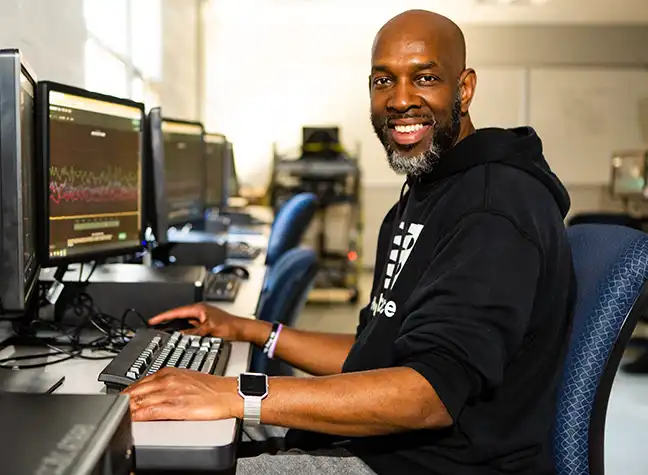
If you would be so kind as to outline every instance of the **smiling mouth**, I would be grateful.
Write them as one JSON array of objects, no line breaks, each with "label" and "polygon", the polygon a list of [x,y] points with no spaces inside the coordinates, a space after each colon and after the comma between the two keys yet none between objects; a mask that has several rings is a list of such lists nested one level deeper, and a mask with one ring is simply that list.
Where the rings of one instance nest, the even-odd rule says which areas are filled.
[{"label": "smiling mouth", "polygon": [[399,145],[413,145],[418,143],[423,140],[423,139],[432,126],[420,123],[419,124],[397,125],[390,126],[390,131],[392,139]]}]

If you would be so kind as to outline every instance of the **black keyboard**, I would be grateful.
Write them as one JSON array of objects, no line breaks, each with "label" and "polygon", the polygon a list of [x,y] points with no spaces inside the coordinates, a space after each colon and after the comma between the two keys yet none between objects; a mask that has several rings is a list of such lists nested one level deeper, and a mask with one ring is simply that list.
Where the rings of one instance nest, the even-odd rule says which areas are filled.
[{"label": "black keyboard", "polygon": [[239,243],[228,243],[227,248],[227,258],[232,259],[252,260],[259,256],[261,252],[261,248],[252,247],[246,243],[241,242]]},{"label": "black keyboard", "polygon": [[118,392],[139,379],[152,374],[165,367],[185,368],[209,374],[223,376],[229,357],[231,347],[230,343],[219,338],[190,335],[185,335],[178,332],[169,333],[152,329],[140,329],[127,344],[99,375],[98,380],[106,385],[107,392]]},{"label": "black keyboard", "polygon": [[247,213],[231,210],[223,210],[220,215],[228,217],[231,225],[245,225],[254,226],[269,225],[264,221],[259,219]]},{"label": "black keyboard", "polygon": [[204,283],[203,299],[207,301],[222,301],[233,302],[235,299],[240,289],[241,279],[236,275],[228,273],[211,273],[206,276]]}]

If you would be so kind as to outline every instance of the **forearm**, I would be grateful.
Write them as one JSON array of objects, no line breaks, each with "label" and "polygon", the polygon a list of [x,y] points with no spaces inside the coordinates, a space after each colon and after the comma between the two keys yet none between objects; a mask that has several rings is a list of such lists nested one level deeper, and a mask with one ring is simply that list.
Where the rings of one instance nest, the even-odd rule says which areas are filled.
[{"label": "forearm", "polygon": [[[355,340],[354,335],[323,333],[297,330],[287,327],[283,327],[275,348],[274,357],[290,364],[310,374],[317,375],[330,375],[340,373],[343,364]],[[239,339],[253,344],[262,348],[270,334],[272,325],[267,322],[255,320],[245,320],[241,326]]]},{"label": "forearm", "polygon": [[[452,421],[442,403],[429,383],[413,369],[401,367],[315,378],[269,378],[269,394],[262,404],[262,423],[297,429],[303,429],[343,436],[373,436],[426,428],[442,428],[451,425]],[[235,408],[235,417],[242,417],[242,402]]]}]

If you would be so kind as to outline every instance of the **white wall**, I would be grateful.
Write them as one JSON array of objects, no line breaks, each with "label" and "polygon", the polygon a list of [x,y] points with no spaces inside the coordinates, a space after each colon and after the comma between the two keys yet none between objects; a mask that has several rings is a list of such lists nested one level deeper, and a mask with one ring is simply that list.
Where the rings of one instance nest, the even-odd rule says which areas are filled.
[{"label": "white wall", "polygon": [[70,84],[83,85],[84,76],[83,59],[86,30],[83,15],[82,0],[0,0],[0,48],[20,48],[38,78],[53,80]]},{"label": "white wall", "polygon": [[[382,148],[370,127],[367,82],[372,38],[382,22],[405,7],[375,9],[325,8],[318,4],[282,0],[263,10],[258,2],[244,1],[233,6],[226,1],[214,2],[206,18],[206,87],[205,122],[210,128],[225,133],[234,142],[241,180],[247,185],[264,185],[269,177],[272,143],[277,142],[281,152],[295,151],[299,145],[302,125],[339,124],[344,145],[353,151],[357,142],[361,142],[361,164],[364,176],[365,264],[373,264],[377,229],[384,213],[397,197],[402,178],[389,171]],[[468,41],[468,62],[478,70],[478,87],[471,114],[478,127],[529,124],[537,128],[543,138],[549,162],[573,193],[575,210],[603,204],[602,188],[609,178],[609,158],[613,149],[643,146],[638,110],[648,97],[648,49],[648,27],[624,25],[601,26],[633,18],[648,25],[648,3],[625,0],[616,4],[627,9],[581,9],[578,25],[549,25],[552,17],[539,15],[536,10],[519,7],[500,25],[462,24]],[[565,0],[557,3],[573,14],[577,0]],[[554,19],[570,18],[554,10]],[[250,7],[254,5],[257,15],[250,17]]]}]

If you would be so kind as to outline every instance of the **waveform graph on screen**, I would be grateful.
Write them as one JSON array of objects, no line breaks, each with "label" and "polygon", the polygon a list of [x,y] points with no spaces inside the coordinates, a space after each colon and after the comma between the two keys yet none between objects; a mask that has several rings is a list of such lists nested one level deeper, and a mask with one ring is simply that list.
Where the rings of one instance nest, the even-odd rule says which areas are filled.
[{"label": "waveform graph on screen", "polygon": [[62,123],[52,120],[51,127],[49,177],[48,185],[50,218],[97,217],[116,214],[137,213],[139,209],[140,186],[139,137],[136,131],[98,126],[80,123]]},{"label": "waveform graph on screen", "polygon": [[57,167],[53,165],[50,169],[49,197],[52,214],[57,215],[104,214],[112,213],[127,212],[135,210],[138,202],[138,185],[139,179],[137,170],[133,171],[126,170],[121,167],[109,167],[98,170],[90,170],[72,166]]}]

